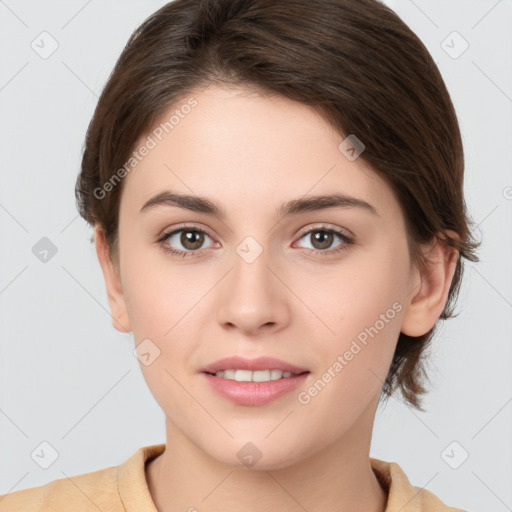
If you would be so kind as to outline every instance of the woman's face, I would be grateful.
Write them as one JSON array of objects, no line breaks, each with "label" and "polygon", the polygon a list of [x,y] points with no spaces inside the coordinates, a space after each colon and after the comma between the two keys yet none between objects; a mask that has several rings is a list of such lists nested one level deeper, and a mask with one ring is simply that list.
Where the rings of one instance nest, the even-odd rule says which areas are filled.
[{"label": "woman's face", "polygon": [[[241,467],[247,454],[256,458],[260,468],[282,468],[338,443],[368,440],[381,387],[387,373],[417,277],[409,259],[403,213],[390,187],[360,159],[338,148],[343,139],[308,107],[280,97],[265,97],[240,89],[210,87],[180,101],[138,143],[150,148],[124,180],[119,222],[120,278],[122,293],[118,298],[117,319],[134,334],[144,376],[170,425],[215,460]],[[202,371],[206,366],[231,355],[249,359],[271,356],[308,372],[303,376],[256,384],[209,376]],[[207,199],[223,216],[193,209],[192,199],[188,201],[190,209],[169,202],[142,208],[154,197],[165,192]],[[302,201],[335,194],[366,203],[339,202],[338,206],[299,208]],[[167,134],[158,124],[169,120],[175,109],[179,112]],[[191,96],[198,102],[193,108],[181,108]],[[226,396],[215,389],[213,382],[223,382]],[[252,374],[238,372],[242,379]],[[166,250],[182,251],[178,256]]]}]

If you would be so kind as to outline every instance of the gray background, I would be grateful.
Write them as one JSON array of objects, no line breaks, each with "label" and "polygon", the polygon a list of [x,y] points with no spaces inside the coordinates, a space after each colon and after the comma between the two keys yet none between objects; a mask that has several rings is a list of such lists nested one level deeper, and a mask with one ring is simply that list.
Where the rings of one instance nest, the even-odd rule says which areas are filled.
[{"label": "gray background", "polygon": [[[90,238],[92,231],[76,213],[74,190],[85,132],[101,89],[132,31],[165,1],[18,1],[0,1],[0,102],[1,164],[0,211],[2,238],[0,285],[1,350],[0,361],[0,494],[119,464],[141,446],[165,442],[164,416],[144,382],[133,348],[132,334],[120,334],[112,328],[102,274]],[[473,511],[512,511],[512,339],[512,277],[510,267],[512,236],[512,116],[512,1],[473,1],[391,0],[387,2],[424,41],[443,74],[458,114],[465,144],[467,205],[484,243],[480,251],[481,263],[467,265],[458,307],[459,317],[444,323],[432,347],[432,389],[425,403],[428,412],[415,412],[393,398],[377,415],[371,456],[400,464],[414,485],[428,488],[449,504]],[[46,236],[58,251],[45,262],[40,261],[31,249]],[[39,35],[46,30],[59,45],[55,52],[44,60],[31,46],[32,41],[50,50],[51,39]],[[59,455],[50,466],[52,449],[42,444],[46,458],[30,457],[34,451],[41,453],[41,442],[48,442]],[[460,54],[466,40],[469,48]]]}]

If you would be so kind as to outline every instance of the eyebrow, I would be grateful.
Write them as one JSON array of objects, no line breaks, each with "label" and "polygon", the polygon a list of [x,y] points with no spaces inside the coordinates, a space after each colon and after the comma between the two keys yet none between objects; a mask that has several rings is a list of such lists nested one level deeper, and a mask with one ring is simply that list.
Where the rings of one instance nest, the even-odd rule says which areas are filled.
[{"label": "eyebrow", "polygon": [[[288,201],[275,211],[278,217],[284,216],[301,214],[305,212],[316,211],[334,207],[351,208],[359,208],[368,212],[374,215],[379,216],[376,208],[366,201],[343,194],[335,193],[335,194],[312,196],[305,196],[301,198]],[[204,213],[215,216],[223,220],[227,217],[223,208],[219,205],[207,198],[193,195],[180,194],[173,191],[166,190],[150,198],[142,207],[140,211],[142,213],[153,209],[159,206],[175,206],[196,212]]]}]

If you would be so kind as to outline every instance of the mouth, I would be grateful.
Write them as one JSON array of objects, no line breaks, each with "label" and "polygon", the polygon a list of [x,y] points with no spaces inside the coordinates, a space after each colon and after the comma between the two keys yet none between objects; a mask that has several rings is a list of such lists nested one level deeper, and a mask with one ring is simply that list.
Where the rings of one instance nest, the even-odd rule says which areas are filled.
[{"label": "mouth", "polygon": [[225,370],[221,370],[214,373],[212,372],[203,372],[212,376],[240,382],[266,382],[278,380],[285,378],[290,378],[309,373],[309,371],[306,371],[295,373],[278,369],[269,369],[252,371],[243,369],[229,369]]},{"label": "mouth", "polygon": [[304,385],[308,378],[309,370],[273,357],[260,357],[256,359],[249,359],[238,356],[234,356],[221,359],[201,369],[201,372],[210,388],[224,398],[234,402],[239,405],[250,406],[260,406],[268,403],[292,392],[299,386]]},{"label": "mouth", "polygon": [[253,359],[246,358],[241,356],[230,356],[218,360],[202,368],[201,372],[231,380],[236,380],[240,382],[249,381],[258,382],[276,380],[283,378],[287,378],[309,372],[307,369],[274,357],[264,356]]}]

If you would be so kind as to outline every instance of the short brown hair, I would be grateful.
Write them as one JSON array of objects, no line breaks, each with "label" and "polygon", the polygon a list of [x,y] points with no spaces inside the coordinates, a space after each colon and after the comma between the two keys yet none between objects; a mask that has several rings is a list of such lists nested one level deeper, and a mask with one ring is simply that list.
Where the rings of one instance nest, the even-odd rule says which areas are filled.
[{"label": "short brown hair", "polygon": [[[411,260],[418,265],[424,261],[418,245],[441,237],[460,252],[445,308],[440,318],[450,318],[459,291],[463,268],[462,258],[478,262],[475,251],[479,244],[472,239],[463,193],[464,158],[461,137],[455,111],[440,73],[424,44],[392,10],[375,0],[174,0],[151,15],[130,37],[101,95],[87,131],[81,170],[76,183],[76,198],[80,215],[91,225],[99,223],[105,234],[114,262],[117,258],[118,221],[122,182],[100,198],[96,193],[127,160],[139,138],[149,132],[155,120],[197,87],[217,84],[250,87],[262,92],[278,94],[312,107],[343,136],[354,134],[365,144],[362,157],[393,189],[404,213]],[[401,333],[381,397],[388,398],[397,387],[409,404],[421,409],[419,396],[426,392],[422,382],[425,377],[424,354],[438,323],[424,336],[411,337]],[[456,239],[446,235],[446,229],[458,233]]]}]

